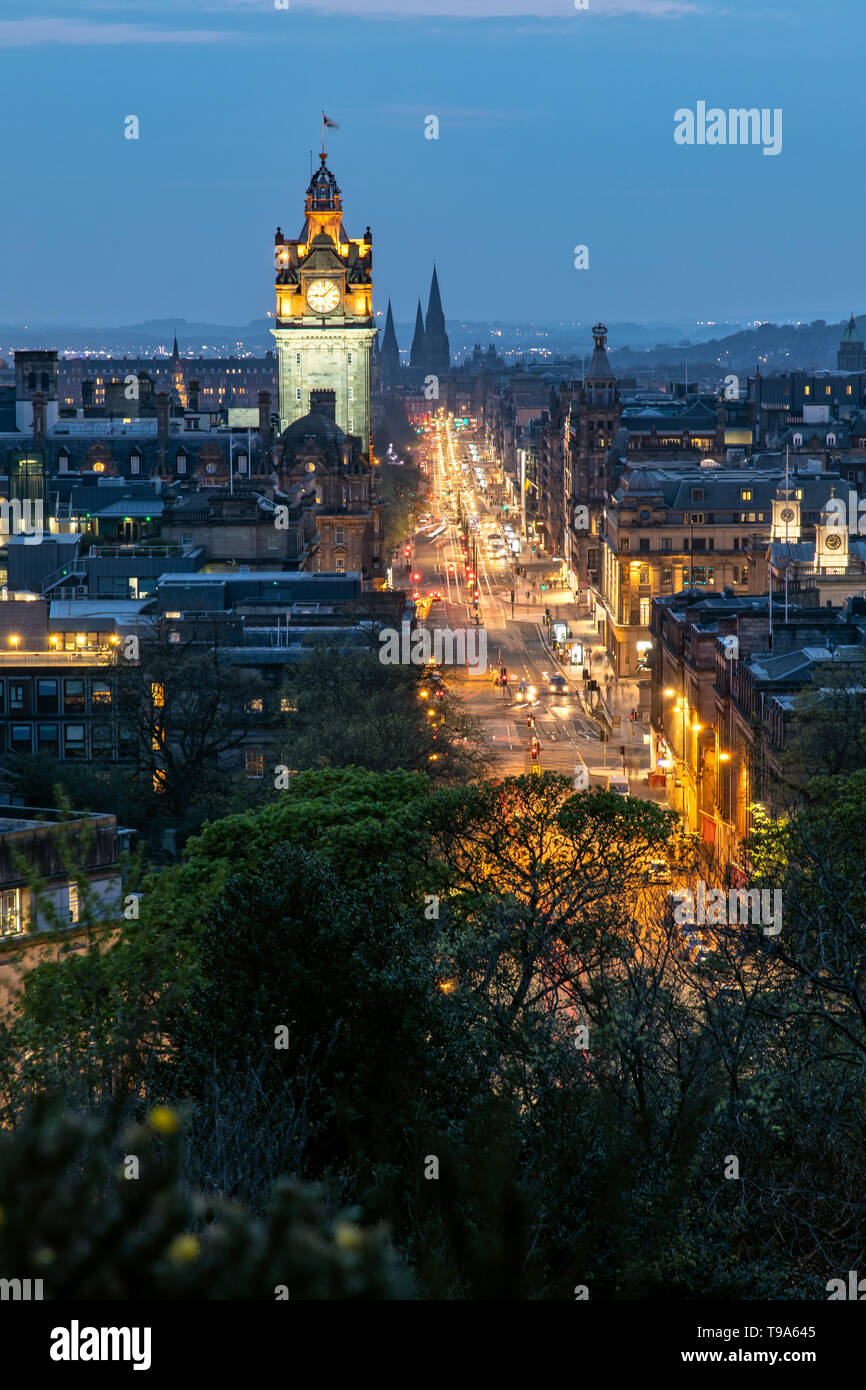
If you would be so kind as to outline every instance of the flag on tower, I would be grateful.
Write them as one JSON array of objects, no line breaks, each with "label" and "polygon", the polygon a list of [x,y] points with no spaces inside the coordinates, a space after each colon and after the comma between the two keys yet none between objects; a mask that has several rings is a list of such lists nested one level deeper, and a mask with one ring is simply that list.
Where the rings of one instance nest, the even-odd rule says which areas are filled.
[{"label": "flag on tower", "polygon": [[339,129],[339,124],[329,119],[323,111],[322,114],[323,120],[325,127],[330,128]]}]

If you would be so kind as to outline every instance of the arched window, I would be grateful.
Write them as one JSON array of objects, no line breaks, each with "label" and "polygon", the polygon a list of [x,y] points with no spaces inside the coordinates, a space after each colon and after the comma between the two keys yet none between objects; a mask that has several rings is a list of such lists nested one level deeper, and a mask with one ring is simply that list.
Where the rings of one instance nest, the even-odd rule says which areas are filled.
[{"label": "arched window", "polygon": [[799,433],[795,433],[793,436],[793,443],[794,447],[802,447],[803,441],[803,436]]}]

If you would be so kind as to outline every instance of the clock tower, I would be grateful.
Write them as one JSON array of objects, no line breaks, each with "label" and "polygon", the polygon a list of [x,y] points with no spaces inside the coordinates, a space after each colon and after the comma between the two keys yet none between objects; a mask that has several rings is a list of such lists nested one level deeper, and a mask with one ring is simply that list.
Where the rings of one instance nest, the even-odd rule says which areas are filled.
[{"label": "clock tower", "polygon": [[281,431],[311,411],[312,392],[333,391],[337,425],[346,433],[359,437],[363,454],[370,453],[370,359],[375,330],[372,312],[372,238],[369,226],[363,238],[351,239],[343,226],[341,193],[322,151],[319,166],[307,188],[304,226],[297,240],[286,239],[278,227],[275,239],[276,303],[276,327],[271,330],[277,342],[279,369],[279,406]]}]

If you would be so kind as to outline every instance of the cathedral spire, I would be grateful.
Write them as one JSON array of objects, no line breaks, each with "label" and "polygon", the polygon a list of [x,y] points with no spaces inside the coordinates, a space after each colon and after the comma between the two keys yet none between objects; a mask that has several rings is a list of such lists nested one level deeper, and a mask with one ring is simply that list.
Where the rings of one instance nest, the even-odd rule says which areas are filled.
[{"label": "cathedral spire", "polygon": [[177,364],[179,360],[179,351],[176,333],[175,329],[173,344],[172,357],[173,364]]},{"label": "cathedral spire", "polygon": [[440,374],[447,372],[450,367],[450,346],[446,329],[436,268],[434,263],[429,296],[425,331],[426,357],[425,365],[429,371]]},{"label": "cathedral spire", "polygon": [[425,335],[424,321],[420,299],[419,297],[417,308],[414,333],[410,355],[410,365],[414,367],[423,368],[426,364]]},{"label": "cathedral spire", "polygon": [[426,331],[445,332],[445,321],[443,312],[436,268],[434,264],[429,295],[426,322]]},{"label": "cathedral spire", "polygon": [[389,298],[387,309],[386,321],[381,350],[382,385],[385,390],[399,381],[400,366],[399,346],[396,336],[391,303]]}]

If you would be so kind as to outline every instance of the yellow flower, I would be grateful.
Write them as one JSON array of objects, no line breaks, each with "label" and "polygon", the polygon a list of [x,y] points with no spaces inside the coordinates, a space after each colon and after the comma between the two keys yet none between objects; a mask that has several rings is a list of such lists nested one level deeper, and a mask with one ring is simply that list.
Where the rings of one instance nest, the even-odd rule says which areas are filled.
[{"label": "yellow flower", "polygon": [[169,1107],[162,1105],[158,1105],[150,1112],[149,1119],[150,1124],[157,1132],[167,1135],[176,1133],[179,1128],[179,1121],[176,1111]]},{"label": "yellow flower", "polygon": [[190,1262],[196,1259],[200,1252],[200,1242],[197,1236],[190,1234],[183,1234],[176,1237],[172,1242],[168,1252],[169,1258],[176,1262],[183,1263]]},{"label": "yellow flower", "polygon": [[364,1233],[354,1224],[343,1222],[337,1224],[335,1228],[335,1242],[338,1248],[345,1250],[359,1250],[364,1244]]}]

